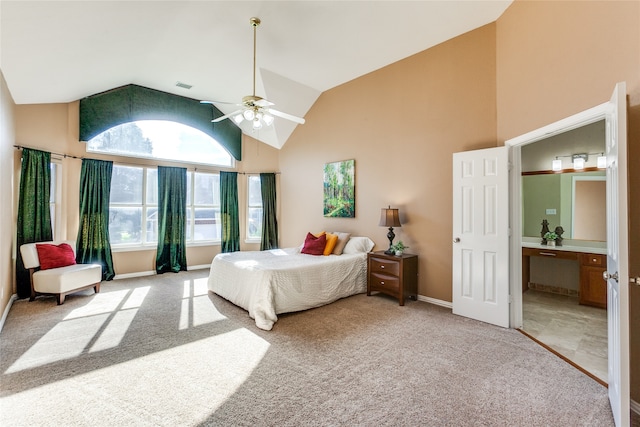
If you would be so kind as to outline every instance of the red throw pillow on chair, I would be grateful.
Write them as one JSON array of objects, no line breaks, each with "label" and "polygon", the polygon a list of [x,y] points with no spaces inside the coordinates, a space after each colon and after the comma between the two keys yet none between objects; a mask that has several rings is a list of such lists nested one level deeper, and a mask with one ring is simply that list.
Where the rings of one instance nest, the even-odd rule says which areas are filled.
[{"label": "red throw pillow on chair", "polygon": [[312,233],[308,233],[305,240],[301,253],[313,255],[323,255],[324,250],[326,245],[326,235],[322,234],[316,238]]},{"label": "red throw pillow on chair", "polygon": [[40,269],[43,270],[67,266],[76,264],[74,251],[68,243],[62,243],[58,245],[48,244],[36,244],[36,248],[38,253],[38,257],[40,262]]}]

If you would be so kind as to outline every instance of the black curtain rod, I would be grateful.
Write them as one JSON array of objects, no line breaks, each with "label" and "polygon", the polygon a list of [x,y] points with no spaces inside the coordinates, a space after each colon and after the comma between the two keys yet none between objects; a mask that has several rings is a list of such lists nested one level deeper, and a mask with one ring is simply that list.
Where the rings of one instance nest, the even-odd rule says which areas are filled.
[{"label": "black curtain rod", "polygon": [[[77,156],[60,153],[50,152],[53,155],[59,156],[65,158],[70,158],[84,160],[82,159],[103,160],[105,159],[95,159],[84,157],[77,157]],[[148,165],[144,165],[135,163],[118,161],[114,161],[114,164],[123,164],[135,166],[140,167],[145,167]],[[18,145],[14,145],[14,148],[20,150],[24,148],[35,150],[46,151],[41,149]],[[261,172],[237,172],[238,174],[247,175],[257,175]],[[198,171],[198,167],[193,167],[193,171]],[[280,172],[271,172],[275,174],[280,174]]]}]

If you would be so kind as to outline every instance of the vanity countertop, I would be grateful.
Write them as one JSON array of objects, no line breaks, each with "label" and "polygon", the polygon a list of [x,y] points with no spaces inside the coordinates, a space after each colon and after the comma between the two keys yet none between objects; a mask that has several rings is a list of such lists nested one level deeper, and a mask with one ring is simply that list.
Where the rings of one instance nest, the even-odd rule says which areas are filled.
[{"label": "vanity countertop", "polygon": [[528,237],[522,237],[522,247],[526,248],[543,249],[563,251],[588,253],[601,254],[607,254],[606,242],[586,241],[581,241],[565,239],[562,246],[558,246],[552,247],[540,244],[542,238]]}]

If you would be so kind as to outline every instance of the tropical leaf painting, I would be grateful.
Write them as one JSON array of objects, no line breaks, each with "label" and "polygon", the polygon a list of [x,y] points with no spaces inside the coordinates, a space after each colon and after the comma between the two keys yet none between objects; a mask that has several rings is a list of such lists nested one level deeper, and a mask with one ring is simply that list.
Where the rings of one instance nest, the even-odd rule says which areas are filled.
[{"label": "tropical leaf painting", "polygon": [[324,165],[324,217],[332,217],[355,218],[355,159],[338,162],[328,163]]}]

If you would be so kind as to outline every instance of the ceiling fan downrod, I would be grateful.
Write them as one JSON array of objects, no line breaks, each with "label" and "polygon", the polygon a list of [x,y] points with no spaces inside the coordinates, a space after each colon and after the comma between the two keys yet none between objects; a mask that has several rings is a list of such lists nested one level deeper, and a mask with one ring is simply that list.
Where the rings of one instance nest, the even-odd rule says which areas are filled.
[{"label": "ceiling fan downrod", "polygon": [[250,18],[250,23],[253,28],[253,90],[252,94],[255,98],[256,88],[256,36],[257,28],[261,23],[260,19],[256,17]]}]

